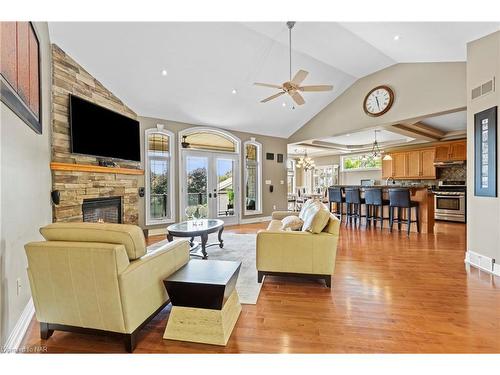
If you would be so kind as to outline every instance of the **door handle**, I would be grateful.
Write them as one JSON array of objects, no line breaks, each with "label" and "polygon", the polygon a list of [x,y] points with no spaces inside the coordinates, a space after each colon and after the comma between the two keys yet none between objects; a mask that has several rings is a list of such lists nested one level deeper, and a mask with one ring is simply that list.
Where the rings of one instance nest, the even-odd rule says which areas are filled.
[{"label": "door handle", "polygon": [[208,193],[208,197],[211,198],[212,198],[212,194],[210,193]]},{"label": "door handle", "polygon": [[217,193],[213,192],[215,193],[213,195],[215,199],[217,197]]}]

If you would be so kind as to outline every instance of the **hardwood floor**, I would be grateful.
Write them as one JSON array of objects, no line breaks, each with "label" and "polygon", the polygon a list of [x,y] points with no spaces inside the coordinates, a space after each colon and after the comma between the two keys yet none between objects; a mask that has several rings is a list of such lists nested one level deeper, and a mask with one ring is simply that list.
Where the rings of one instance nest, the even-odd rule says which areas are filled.
[{"label": "hardwood floor", "polygon": [[[420,353],[459,353],[500,352],[500,279],[472,268],[468,271],[463,263],[465,247],[465,224],[439,223],[435,235],[412,234],[409,238],[403,233],[342,227],[332,290],[317,282],[298,279],[266,277],[257,305],[243,305],[242,313],[226,347],[162,340],[170,306],[160,313],[140,334],[135,353]],[[47,352],[124,352],[122,341],[112,338],[57,332],[47,341],[39,339],[39,324],[33,319],[23,343],[27,347],[47,346]],[[267,224],[252,224],[226,228],[226,232],[241,233],[254,233]],[[163,239],[155,236],[150,242]]]}]

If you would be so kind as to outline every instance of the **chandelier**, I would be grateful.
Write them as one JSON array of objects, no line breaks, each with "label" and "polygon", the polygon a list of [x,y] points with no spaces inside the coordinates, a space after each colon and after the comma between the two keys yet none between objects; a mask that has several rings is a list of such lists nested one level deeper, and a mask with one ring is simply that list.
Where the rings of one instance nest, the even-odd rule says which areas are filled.
[{"label": "chandelier", "polygon": [[304,155],[305,156],[301,156],[297,162],[296,165],[297,168],[302,168],[306,171],[308,171],[315,168],[315,164],[314,160],[307,155],[307,150],[305,150]]},{"label": "chandelier", "polygon": [[[366,161],[368,159],[372,159],[376,160],[380,159],[383,153],[384,152],[380,149],[379,144],[377,140],[377,133],[381,130],[375,130],[374,133],[374,140],[371,151],[370,153],[363,155],[362,160]],[[392,160],[392,157],[388,154],[383,157],[383,160]]]}]

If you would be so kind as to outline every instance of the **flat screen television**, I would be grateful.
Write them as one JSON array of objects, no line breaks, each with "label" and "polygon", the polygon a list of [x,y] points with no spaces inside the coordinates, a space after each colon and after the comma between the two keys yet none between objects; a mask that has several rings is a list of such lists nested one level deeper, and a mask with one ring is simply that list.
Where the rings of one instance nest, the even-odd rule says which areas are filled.
[{"label": "flat screen television", "polygon": [[140,161],[140,139],[139,122],[135,120],[73,95],[70,95],[70,111],[69,111],[71,134],[71,151],[74,153],[83,154],[106,158]]}]

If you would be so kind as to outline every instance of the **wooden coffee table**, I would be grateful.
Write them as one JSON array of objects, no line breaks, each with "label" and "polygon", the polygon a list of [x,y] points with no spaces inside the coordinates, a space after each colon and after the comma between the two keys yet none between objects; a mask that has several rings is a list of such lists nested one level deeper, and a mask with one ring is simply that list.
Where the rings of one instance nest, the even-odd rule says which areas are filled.
[{"label": "wooden coffee table", "polygon": [[[224,223],[222,220],[214,219],[201,219],[197,220],[191,220],[173,224],[167,227],[167,238],[170,243],[174,237],[190,237],[191,255],[202,257],[203,259],[207,259],[207,255],[206,248],[211,246],[218,245],[221,249],[223,247],[222,233],[224,229]],[[218,242],[214,243],[208,244],[208,234],[218,232]],[[198,242],[194,241],[194,237],[201,237],[201,247]],[[201,248],[201,254],[197,251]]]},{"label": "wooden coffee table", "polygon": [[238,295],[235,287],[242,262],[210,260],[190,260],[185,266],[164,280],[165,284],[172,306],[163,338],[176,340],[221,345],[226,345],[241,311]]}]

